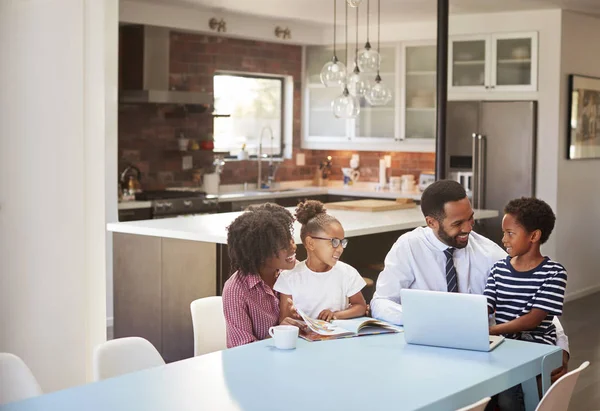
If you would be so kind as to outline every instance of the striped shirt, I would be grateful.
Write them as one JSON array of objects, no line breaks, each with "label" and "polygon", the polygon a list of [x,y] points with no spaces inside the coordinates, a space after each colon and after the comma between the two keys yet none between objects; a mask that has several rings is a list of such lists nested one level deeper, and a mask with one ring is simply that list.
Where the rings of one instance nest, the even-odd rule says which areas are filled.
[{"label": "striped shirt", "polygon": [[530,312],[534,308],[546,311],[547,315],[538,327],[533,330],[507,335],[507,338],[518,339],[554,345],[556,344],[556,329],[552,322],[554,317],[562,314],[565,290],[567,282],[567,272],[561,264],[546,257],[538,266],[531,270],[524,272],[515,271],[508,257],[495,263],[491,270],[484,293],[487,298],[489,308],[495,312],[496,322],[500,324],[509,322]]},{"label": "striped shirt", "polygon": [[279,294],[266,284],[258,274],[241,275],[237,271],[226,281],[223,291],[223,309],[226,322],[226,333],[227,347],[230,348],[269,338],[269,328],[279,324]]}]

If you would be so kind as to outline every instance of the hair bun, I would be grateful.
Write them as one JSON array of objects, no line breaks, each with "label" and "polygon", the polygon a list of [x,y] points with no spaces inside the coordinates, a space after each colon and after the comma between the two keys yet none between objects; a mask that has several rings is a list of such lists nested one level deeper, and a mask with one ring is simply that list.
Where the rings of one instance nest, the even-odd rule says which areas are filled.
[{"label": "hair bun", "polygon": [[296,209],[295,215],[298,222],[299,222],[303,225],[305,225],[313,218],[320,214],[326,214],[326,210],[322,202],[315,200],[306,200],[306,201],[299,203]]}]

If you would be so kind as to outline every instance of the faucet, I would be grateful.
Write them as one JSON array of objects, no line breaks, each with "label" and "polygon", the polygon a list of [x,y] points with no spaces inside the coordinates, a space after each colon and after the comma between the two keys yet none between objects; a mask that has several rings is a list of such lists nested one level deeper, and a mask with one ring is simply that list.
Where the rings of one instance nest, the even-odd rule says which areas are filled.
[{"label": "faucet", "polygon": [[273,163],[273,144],[274,136],[271,127],[267,125],[262,128],[259,141],[258,154],[257,158],[258,166],[257,189],[261,190],[262,186],[262,156],[263,158],[262,149],[262,142],[265,130],[269,131],[271,142],[271,152],[269,158],[269,164],[270,170],[268,178],[269,186],[272,182],[274,178]]}]

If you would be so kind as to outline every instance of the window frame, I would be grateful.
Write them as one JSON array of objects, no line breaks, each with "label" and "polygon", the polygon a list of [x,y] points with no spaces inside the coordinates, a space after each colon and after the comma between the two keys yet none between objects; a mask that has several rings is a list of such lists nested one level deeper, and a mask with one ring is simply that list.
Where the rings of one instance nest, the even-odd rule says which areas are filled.
[{"label": "window frame", "polygon": [[[287,75],[282,75],[262,73],[253,73],[222,70],[218,70],[213,73],[213,95],[214,93],[214,80],[216,76],[232,76],[248,78],[278,80],[281,86],[281,92],[280,99],[281,103],[280,118],[280,131],[279,135],[280,147],[278,154],[271,154],[271,158],[283,160],[285,151],[285,120],[287,107],[286,106],[286,79]],[[223,156],[226,161],[237,160],[237,156],[230,153],[227,155]],[[214,127],[214,119],[220,117],[229,117],[230,115],[222,113],[214,113],[213,122],[213,129]],[[252,155],[249,155],[248,159],[257,160],[258,156],[256,153]]]}]

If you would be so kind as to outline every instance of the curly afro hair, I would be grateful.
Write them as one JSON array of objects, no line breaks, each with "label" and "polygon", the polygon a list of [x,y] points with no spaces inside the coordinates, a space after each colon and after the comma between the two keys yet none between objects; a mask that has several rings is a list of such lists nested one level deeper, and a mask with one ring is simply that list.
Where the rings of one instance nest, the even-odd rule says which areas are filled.
[{"label": "curly afro hair", "polygon": [[294,219],[291,213],[283,207],[272,203],[250,206],[227,227],[227,241],[232,273],[236,271],[241,275],[258,274],[260,269],[269,258],[277,256],[278,252],[289,247],[293,237],[293,227]]},{"label": "curly afro hair", "polygon": [[527,197],[523,197],[509,202],[504,209],[504,213],[512,215],[522,227],[530,233],[536,230],[541,230],[540,244],[546,243],[555,225],[556,217],[551,207],[545,202],[539,199]]},{"label": "curly afro hair", "polygon": [[306,236],[317,233],[326,229],[327,226],[332,223],[336,223],[340,224],[336,218],[328,214],[324,206],[320,201],[314,200],[307,200],[300,203],[296,208],[295,214],[296,218],[301,225],[301,229],[300,236],[303,243],[306,237]]}]

